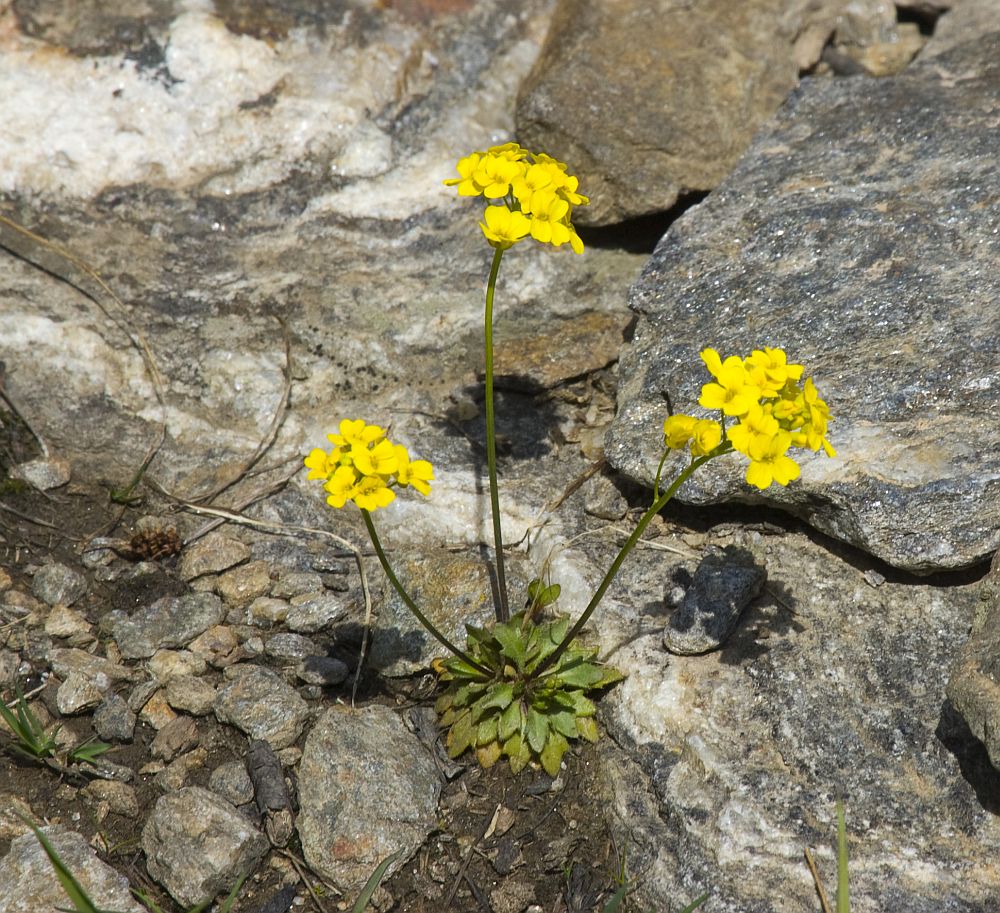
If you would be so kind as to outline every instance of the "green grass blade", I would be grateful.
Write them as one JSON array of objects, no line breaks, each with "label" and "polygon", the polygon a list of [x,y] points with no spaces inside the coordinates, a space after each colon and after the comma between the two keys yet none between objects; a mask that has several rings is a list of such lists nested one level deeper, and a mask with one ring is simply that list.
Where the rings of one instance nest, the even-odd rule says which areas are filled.
[{"label": "green grass blade", "polygon": [[710,896],[709,892],[706,892],[690,904],[683,908],[679,913],[691,913],[703,904]]},{"label": "green grass blade", "polygon": [[374,893],[389,867],[405,852],[401,849],[383,860],[368,879],[352,909],[352,913],[362,913],[368,905]]},{"label": "green grass blade", "polygon": [[848,860],[845,815],[843,802],[839,799],[836,804],[837,824],[837,853],[838,875],[836,905],[837,913],[849,913],[849,889]]},{"label": "green grass blade", "polygon": [[603,908],[601,913],[615,913],[628,892],[629,888],[629,884],[625,881]]}]

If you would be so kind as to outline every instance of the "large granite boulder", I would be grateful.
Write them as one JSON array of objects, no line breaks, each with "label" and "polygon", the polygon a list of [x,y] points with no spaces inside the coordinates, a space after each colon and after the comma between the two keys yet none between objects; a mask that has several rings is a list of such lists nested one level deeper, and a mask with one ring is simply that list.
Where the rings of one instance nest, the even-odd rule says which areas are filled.
[{"label": "large granite boulder", "polygon": [[835,418],[830,435],[839,457],[806,459],[799,482],[761,493],[746,486],[740,460],[717,461],[684,486],[679,497],[688,504],[733,501],[781,506],[822,530],[900,568],[921,574],[979,563],[1000,545],[1000,427],[995,418],[1000,382],[1000,240],[995,202],[996,100],[1000,87],[1000,16],[985,33],[976,9],[990,3],[969,3],[967,28],[960,28],[966,4],[949,15],[948,45],[896,77],[808,81],[802,85],[716,193],[672,225],[630,293],[630,305],[640,316],[633,341],[622,353],[618,416],[607,443],[610,462],[633,479],[651,484],[661,452],[666,393],[681,412],[695,408],[700,385],[709,379],[697,356],[703,346],[738,355],[765,345],[783,347],[813,375]]}]

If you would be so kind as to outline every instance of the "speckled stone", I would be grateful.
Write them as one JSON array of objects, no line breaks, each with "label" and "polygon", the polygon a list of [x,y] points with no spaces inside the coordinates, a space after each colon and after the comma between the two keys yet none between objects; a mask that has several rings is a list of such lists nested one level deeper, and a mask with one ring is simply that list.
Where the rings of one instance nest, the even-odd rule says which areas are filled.
[{"label": "speckled stone", "polygon": [[[709,345],[725,356],[778,345],[811,376],[834,416],[829,435],[838,457],[799,452],[801,479],[761,492],[745,483],[745,460],[733,455],[714,461],[685,483],[676,500],[692,504],[735,502],[781,507],[819,529],[899,568],[921,574],[973,566],[1000,547],[1000,425],[995,418],[1000,385],[1000,256],[995,201],[998,22],[994,3],[991,29],[984,33],[977,22],[945,50],[935,50],[935,39],[905,73],[894,77],[809,80],[794,94],[715,193],[673,223],[628,295],[638,318],[635,335],[620,359],[619,411],[607,439],[607,457],[615,468],[650,487],[660,458],[667,392],[677,412],[695,411],[701,385],[710,379],[698,356]],[[959,20],[984,2],[977,0],[949,14]],[[668,462],[667,479],[678,471],[679,462]]]}]

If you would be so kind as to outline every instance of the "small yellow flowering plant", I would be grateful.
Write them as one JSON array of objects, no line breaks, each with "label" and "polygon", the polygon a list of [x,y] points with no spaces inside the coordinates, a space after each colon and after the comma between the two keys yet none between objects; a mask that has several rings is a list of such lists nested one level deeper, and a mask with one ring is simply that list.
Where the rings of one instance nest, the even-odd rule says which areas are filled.
[{"label": "small yellow flowering plant", "polygon": [[[463,651],[438,630],[400,584],[383,550],[370,514],[390,504],[400,489],[412,488],[428,496],[434,468],[426,460],[411,460],[406,448],[388,441],[384,428],[358,420],[342,420],[337,433],[328,435],[332,450],[314,449],[305,460],[310,479],[322,480],[330,506],[340,509],[352,501],[360,510],[385,575],[417,619],[453,656],[434,665],[447,687],[436,703],[452,758],[472,749],[485,768],[506,757],[515,773],[534,761],[555,777],[571,739],[597,740],[596,707],[586,694],[621,680],[621,673],[598,662],[596,653],[576,640],[649,523],[699,467],[716,457],[737,451],[748,459],[747,483],[760,489],[793,481],[801,471],[788,452],[797,447],[836,455],[826,436],[831,414],[801,365],[789,364],[782,349],[755,350],[747,358],[722,357],[709,347],[700,354],[713,379],[702,387],[699,405],[720,415],[718,419],[672,414],[664,423],[664,453],[657,469],[652,502],[617,555],[585,609],[571,626],[568,617],[539,618],[559,598],[559,585],[531,581],[526,610],[510,615],[497,484],[493,373],[493,299],[503,252],[525,239],[582,253],[583,245],[571,222],[573,207],[589,203],[565,164],[510,143],[462,158],[457,165],[458,177],[444,181],[462,196],[481,197],[488,201],[479,226],[494,252],[487,285],[484,323],[486,443],[497,580],[496,622],[489,630],[467,625],[467,646]],[[687,449],[691,460],[661,494],[661,474],[670,452]]]}]

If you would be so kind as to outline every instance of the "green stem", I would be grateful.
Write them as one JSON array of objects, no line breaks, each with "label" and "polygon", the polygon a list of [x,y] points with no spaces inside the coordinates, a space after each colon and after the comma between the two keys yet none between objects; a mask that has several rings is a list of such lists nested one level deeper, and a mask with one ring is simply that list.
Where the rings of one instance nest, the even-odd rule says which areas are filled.
[{"label": "green stem", "polygon": [[678,476],[666,491],[656,499],[640,520],[608,570],[587,607],[559,645],[533,673],[533,677],[537,677],[557,661],[586,624],[613,581],[625,559],[636,544],[651,521],[670,500],[681,486],[699,467],[719,453],[714,453],[695,458]]},{"label": "green stem", "polygon": [[453,654],[483,674],[491,676],[491,672],[473,660],[464,652],[447,639],[431,622],[407,593],[393,571],[383,550],[369,511],[361,508],[361,512],[374,548],[386,576],[400,597],[421,624],[444,646]]},{"label": "green stem", "polygon": [[493,302],[496,282],[503,252],[503,248],[496,248],[491,266],[486,293],[484,341],[485,353],[485,392],[487,457],[490,491],[492,521],[494,538],[498,596],[496,612],[498,622],[509,621],[509,610],[506,584],[496,466],[495,421],[493,383]]}]

